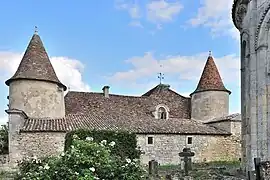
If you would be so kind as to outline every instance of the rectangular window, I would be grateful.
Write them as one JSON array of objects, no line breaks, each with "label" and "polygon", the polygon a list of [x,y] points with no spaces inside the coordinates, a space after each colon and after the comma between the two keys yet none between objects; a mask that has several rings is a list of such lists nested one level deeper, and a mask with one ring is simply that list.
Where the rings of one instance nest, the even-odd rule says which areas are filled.
[{"label": "rectangular window", "polygon": [[187,142],[187,144],[192,144],[192,137],[188,137]]},{"label": "rectangular window", "polygon": [[148,137],[148,144],[153,144],[153,137]]}]

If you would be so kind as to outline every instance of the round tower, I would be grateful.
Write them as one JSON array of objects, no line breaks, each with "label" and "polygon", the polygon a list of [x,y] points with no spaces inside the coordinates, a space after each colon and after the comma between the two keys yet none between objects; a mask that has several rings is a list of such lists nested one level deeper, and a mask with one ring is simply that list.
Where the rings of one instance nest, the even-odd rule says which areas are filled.
[{"label": "round tower", "polygon": [[228,115],[229,111],[229,96],[231,92],[225,88],[213,58],[210,54],[205,65],[203,72],[198,85],[195,91],[190,94],[191,98],[191,118],[199,120],[208,120],[216,117],[220,117],[226,115]]},{"label": "round tower", "polygon": [[9,109],[15,109],[24,111],[26,115],[32,118],[44,118],[48,117],[53,118],[61,118],[65,116],[64,95],[64,91],[66,90],[66,86],[61,83],[56,75],[39,35],[36,32],[32,37],[24,55],[15,74],[11,78],[6,81],[6,83],[9,87]]}]

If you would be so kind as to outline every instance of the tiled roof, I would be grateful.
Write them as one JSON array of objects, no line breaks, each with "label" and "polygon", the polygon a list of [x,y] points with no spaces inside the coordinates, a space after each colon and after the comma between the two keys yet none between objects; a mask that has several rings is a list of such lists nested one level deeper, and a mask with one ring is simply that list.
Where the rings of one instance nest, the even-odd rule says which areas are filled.
[{"label": "tiled roof", "polygon": [[241,114],[239,113],[234,113],[236,114],[232,114],[225,116],[214,118],[204,123],[207,124],[214,123],[224,121],[230,121],[241,122]]},{"label": "tiled roof", "polygon": [[21,129],[21,131],[39,131],[37,132],[43,131],[47,131],[64,132],[70,130],[70,129],[68,126],[68,124],[65,118],[57,119],[53,119],[45,118],[41,119],[31,118],[27,118],[24,123]]},{"label": "tiled roof", "polygon": [[103,93],[81,92],[68,92],[65,97],[65,102],[66,114],[81,114],[81,115],[89,113],[110,114],[123,114],[131,117],[136,116],[144,117],[142,116],[152,115],[152,113],[155,109],[157,105],[161,104],[165,104],[169,108],[170,112],[170,117],[179,118],[183,118],[187,119],[190,118],[190,99],[182,96],[168,89],[157,92],[151,94],[151,96],[128,96],[109,94],[109,98],[106,98]]},{"label": "tiled roof", "polygon": [[55,72],[47,54],[39,35],[35,34],[34,34],[19,65],[19,66],[13,77],[6,81],[6,84],[9,85],[11,81],[18,79],[22,79],[39,80],[57,83],[58,85],[62,87],[66,90],[66,86],[61,83],[58,78]]},{"label": "tiled roof", "polygon": [[197,92],[212,90],[221,91],[227,91],[228,93],[232,93],[230,91],[226,89],[223,83],[221,78],[217,67],[212,56],[209,56],[206,63],[202,74],[200,80],[196,89],[191,95]]},{"label": "tiled roof", "polygon": [[51,131],[60,132],[73,130],[78,129],[82,129],[113,130],[124,130],[137,133],[148,134],[156,134],[154,133],[163,134],[191,134],[214,135],[230,135],[228,132],[206,125],[201,122],[193,120],[187,119],[183,119],[171,118],[167,120],[163,120],[155,119],[149,116],[141,118],[139,117],[132,117],[123,115],[113,114],[114,115],[108,114],[107,116],[103,115],[93,114],[89,114],[85,115],[69,115],[64,119],[55,119],[57,120],[49,119],[45,120],[43,119],[27,119],[21,131],[25,132],[38,131]]}]

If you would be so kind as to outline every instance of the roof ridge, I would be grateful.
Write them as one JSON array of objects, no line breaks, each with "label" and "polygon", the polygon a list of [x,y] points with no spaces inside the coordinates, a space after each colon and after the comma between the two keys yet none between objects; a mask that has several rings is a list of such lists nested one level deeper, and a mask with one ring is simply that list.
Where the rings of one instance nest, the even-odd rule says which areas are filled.
[{"label": "roof ridge", "polygon": [[15,80],[22,79],[35,80],[52,82],[57,84],[62,87],[65,91],[67,89],[65,85],[61,83],[57,76],[48,56],[41,39],[39,35],[36,32],[32,37],[27,47],[23,57],[17,69],[17,70],[13,76],[5,82],[8,87],[11,82]]},{"label": "roof ridge", "polygon": [[[110,96],[120,96],[124,97],[139,98],[148,98],[146,97],[132,95],[127,95],[115,94],[111,94],[110,92]],[[78,93],[93,94],[98,94],[102,95],[104,93],[100,92],[90,92],[76,91],[70,91],[67,93]]]}]

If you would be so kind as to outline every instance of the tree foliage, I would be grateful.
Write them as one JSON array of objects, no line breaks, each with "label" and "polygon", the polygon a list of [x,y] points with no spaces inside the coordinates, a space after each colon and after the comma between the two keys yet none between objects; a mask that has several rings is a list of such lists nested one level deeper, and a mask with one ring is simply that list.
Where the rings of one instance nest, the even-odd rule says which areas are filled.
[{"label": "tree foliage", "polygon": [[4,124],[6,125],[1,125],[0,132],[0,154],[8,154],[9,150],[8,149],[8,125]]}]

